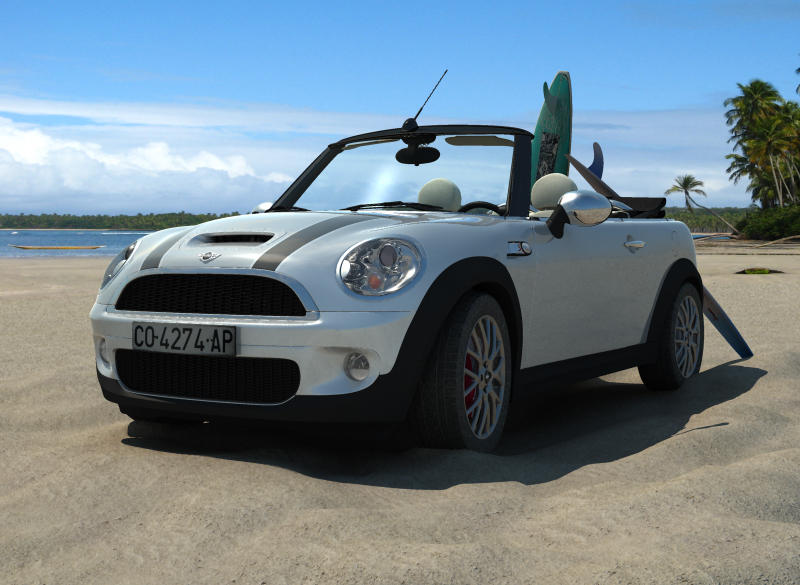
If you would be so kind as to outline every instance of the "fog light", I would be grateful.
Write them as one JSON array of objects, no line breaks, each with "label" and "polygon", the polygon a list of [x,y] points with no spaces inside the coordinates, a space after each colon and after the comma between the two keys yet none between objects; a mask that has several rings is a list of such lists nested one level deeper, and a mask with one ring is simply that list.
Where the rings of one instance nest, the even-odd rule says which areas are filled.
[{"label": "fog light", "polygon": [[344,367],[344,371],[348,377],[355,381],[363,381],[369,376],[369,363],[367,357],[360,353],[351,353],[345,358]]},{"label": "fog light", "polygon": [[105,338],[101,338],[101,339],[98,345],[98,351],[100,356],[102,360],[105,364],[110,364],[110,358],[108,346]]}]

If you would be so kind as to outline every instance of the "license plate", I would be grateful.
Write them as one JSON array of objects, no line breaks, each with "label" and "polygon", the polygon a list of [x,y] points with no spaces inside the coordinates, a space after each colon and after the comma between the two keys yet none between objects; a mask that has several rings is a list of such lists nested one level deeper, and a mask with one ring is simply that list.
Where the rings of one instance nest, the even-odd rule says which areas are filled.
[{"label": "license plate", "polygon": [[135,321],[132,325],[132,342],[134,348],[151,351],[191,354],[236,355],[236,327],[200,325],[145,323]]}]

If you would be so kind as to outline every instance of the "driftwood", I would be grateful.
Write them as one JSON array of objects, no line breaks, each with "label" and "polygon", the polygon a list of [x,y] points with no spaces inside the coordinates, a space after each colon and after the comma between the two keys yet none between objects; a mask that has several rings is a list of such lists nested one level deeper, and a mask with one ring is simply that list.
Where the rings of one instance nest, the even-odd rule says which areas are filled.
[{"label": "driftwood", "polygon": [[754,246],[754,248],[759,248],[767,246],[773,244],[791,240],[796,239],[800,239],[800,234],[791,236],[764,243]]}]

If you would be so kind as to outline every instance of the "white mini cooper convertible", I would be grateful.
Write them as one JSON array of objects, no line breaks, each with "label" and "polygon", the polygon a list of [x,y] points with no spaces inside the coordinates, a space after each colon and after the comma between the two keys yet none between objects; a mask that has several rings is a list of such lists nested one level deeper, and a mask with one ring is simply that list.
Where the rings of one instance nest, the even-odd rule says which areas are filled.
[{"label": "white mini cooper convertible", "polygon": [[683,223],[663,219],[663,199],[617,201],[591,191],[580,191],[565,174],[547,174],[532,184],[532,133],[519,128],[476,125],[417,126],[411,119],[401,128],[363,134],[332,143],[272,205],[264,205],[254,213],[149,234],[130,246],[110,263],[91,314],[98,376],[104,396],[133,419],[158,420],[243,418],[290,421],[393,422],[409,420],[426,445],[491,450],[497,445],[516,394],[534,390],[545,381],[587,378],[637,366],[647,387],[674,390],[699,369],[703,350],[703,290],[690,233]]}]

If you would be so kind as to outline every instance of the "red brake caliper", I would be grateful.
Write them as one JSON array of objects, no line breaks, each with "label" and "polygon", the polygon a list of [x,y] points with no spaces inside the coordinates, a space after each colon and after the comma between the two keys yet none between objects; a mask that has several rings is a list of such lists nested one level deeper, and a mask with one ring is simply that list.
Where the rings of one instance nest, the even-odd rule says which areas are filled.
[{"label": "red brake caliper", "polygon": [[[465,395],[465,405],[467,410],[475,403],[477,395],[477,384],[469,393]],[[475,361],[468,353],[465,360],[465,369],[476,373],[476,366]],[[464,377],[464,391],[466,391],[475,380],[469,376],[465,372]],[[471,419],[474,414],[474,411],[467,416]]]}]

